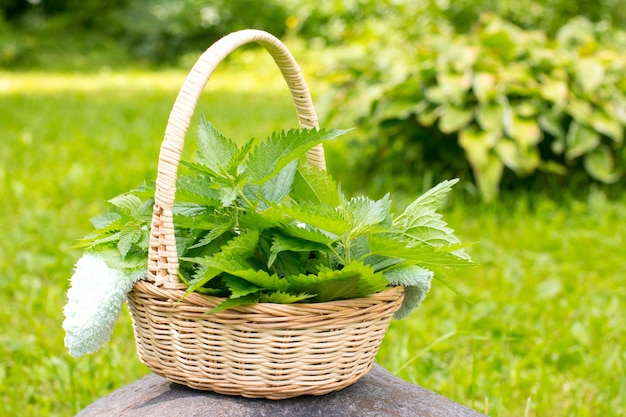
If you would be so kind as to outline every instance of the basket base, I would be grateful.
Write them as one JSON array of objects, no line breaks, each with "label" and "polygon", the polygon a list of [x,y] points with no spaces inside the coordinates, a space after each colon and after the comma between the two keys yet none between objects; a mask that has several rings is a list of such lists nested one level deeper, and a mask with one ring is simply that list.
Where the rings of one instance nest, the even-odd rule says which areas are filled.
[{"label": "basket base", "polygon": [[295,304],[287,305],[263,303],[228,310],[213,314],[205,313],[222,300],[193,293],[178,302],[184,294],[182,290],[165,290],[149,282],[139,281],[129,294],[128,303],[133,325],[139,359],[156,374],[169,380],[195,389],[254,398],[283,399],[304,395],[323,395],[352,385],[366,374],[371,367],[393,314],[400,307],[403,297],[403,287],[395,287],[365,298],[313,304]]}]

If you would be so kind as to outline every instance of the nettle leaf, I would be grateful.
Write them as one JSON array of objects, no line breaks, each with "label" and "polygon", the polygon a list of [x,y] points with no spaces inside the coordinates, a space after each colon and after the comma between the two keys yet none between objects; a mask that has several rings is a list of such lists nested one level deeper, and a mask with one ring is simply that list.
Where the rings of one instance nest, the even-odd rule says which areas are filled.
[{"label": "nettle leaf", "polygon": [[289,223],[291,220],[280,211],[273,207],[271,207],[258,211],[246,211],[239,219],[239,224],[241,228],[248,229],[268,229],[275,226],[279,226],[285,223]]},{"label": "nettle leaf", "polygon": [[235,187],[231,186],[224,186],[220,188],[221,192],[220,200],[222,204],[222,207],[230,207],[236,199],[239,193],[239,189]]},{"label": "nettle leaf", "polygon": [[286,304],[296,303],[297,302],[308,299],[313,297],[312,295],[303,293],[298,294],[276,291],[277,292],[265,293],[261,293],[259,298],[259,302],[267,303]]},{"label": "nettle leaf", "polygon": [[175,216],[192,217],[196,217],[203,214],[207,212],[207,207],[203,205],[200,205],[196,203],[175,202],[172,208],[172,214]]},{"label": "nettle leaf", "polygon": [[398,320],[405,318],[410,315],[413,310],[419,306],[424,299],[428,291],[429,290],[424,291],[421,287],[415,286],[409,286],[404,288],[404,296],[403,301],[401,306],[394,314],[394,318]]},{"label": "nettle leaf", "polygon": [[291,206],[281,206],[279,209],[286,215],[294,220],[317,228],[321,230],[329,232],[336,235],[342,235],[349,231],[351,227],[350,221],[344,218],[336,208],[324,205],[309,203],[295,204]]},{"label": "nettle leaf", "polygon": [[372,254],[412,261],[416,264],[422,266],[426,266],[431,269],[438,265],[457,268],[476,266],[471,260],[464,256],[459,256],[454,253],[460,249],[459,245],[440,246],[440,247],[429,245],[424,243],[400,241],[396,237],[389,235],[370,235],[368,238],[368,244]]},{"label": "nettle leaf", "polygon": [[393,223],[393,226],[400,230],[405,236],[433,245],[438,245],[455,244],[460,242],[451,228],[447,227],[447,223],[443,220],[443,216],[436,211],[438,207],[446,197],[451,190],[452,186],[458,182],[458,178],[453,180],[447,180],[437,185],[419,197],[406,208],[402,215],[396,218]]},{"label": "nettle leaf", "polygon": [[241,297],[258,292],[260,288],[252,284],[248,281],[233,275],[228,275],[221,278],[231,292],[230,298],[236,298]]},{"label": "nettle leaf", "polygon": [[391,268],[383,273],[391,285],[400,285],[404,286],[404,299],[401,307],[394,315],[395,319],[400,319],[409,315],[413,310],[419,306],[426,296],[430,289],[432,280],[434,273],[427,269],[414,265],[402,266]]},{"label": "nettle leaf", "polygon": [[426,292],[430,287],[430,283],[433,277],[434,273],[428,269],[420,267],[416,265],[409,265],[407,266],[399,266],[387,269],[383,273],[391,285],[414,286],[421,286]]},{"label": "nettle leaf", "polygon": [[132,194],[123,194],[115,197],[109,200],[109,204],[110,203],[117,207],[126,211],[126,212],[133,213],[137,211],[141,208],[143,204],[142,200],[138,197]]},{"label": "nettle leaf", "polygon": [[294,290],[316,295],[311,301],[319,302],[362,297],[384,290],[389,284],[382,274],[374,272],[372,268],[360,262],[354,261],[340,270],[321,269],[317,275],[307,275],[301,274],[297,276],[292,276],[286,277]]},{"label": "nettle leaf", "polygon": [[298,224],[293,223],[289,224],[280,226],[282,231],[289,236],[323,244],[328,245],[332,244],[336,239],[323,232],[317,228],[301,223]]},{"label": "nettle leaf", "polygon": [[223,222],[223,223],[215,225],[210,231],[197,242],[189,246],[188,249],[192,249],[208,245],[217,239],[222,236],[227,232],[233,229],[235,223],[231,222]]},{"label": "nettle leaf", "polygon": [[382,198],[381,200],[375,201],[363,196],[353,198],[345,204],[345,209],[348,213],[354,233],[361,233],[369,228],[367,227],[370,226],[377,225],[385,220],[389,214],[390,206],[389,193]]},{"label": "nettle leaf", "polygon": [[134,271],[146,268],[147,259],[141,252],[131,251],[123,258],[119,252],[115,247],[103,247],[97,252],[103,259],[109,268],[127,271]]},{"label": "nettle leaf", "polygon": [[238,154],[238,148],[235,142],[227,138],[222,134],[209,122],[205,120],[204,116],[201,116],[201,121],[198,127],[198,161],[212,172],[219,176],[229,176],[228,168],[234,156]]},{"label": "nettle leaf", "polygon": [[245,257],[253,255],[256,249],[259,238],[259,230],[247,230],[242,232],[231,240],[222,248],[222,252],[230,254],[238,255]]},{"label": "nettle leaf", "polygon": [[375,272],[382,271],[392,266],[397,265],[404,261],[401,259],[384,256],[376,255],[370,255],[365,258],[364,263],[370,266]]},{"label": "nettle leaf", "polygon": [[329,250],[329,246],[325,244],[307,240],[299,237],[287,236],[276,232],[273,237],[267,267],[271,267],[279,253],[285,251],[302,252],[321,251],[325,251]]},{"label": "nettle leaf", "polygon": [[250,139],[238,148],[237,152],[233,156],[229,162],[227,168],[228,172],[239,174],[239,170],[240,166],[248,155],[254,143],[254,139]]},{"label": "nettle leaf", "polygon": [[130,250],[133,244],[137,243],[141,239],[142,235],[141,229],[135,224],[131,224],[125,226],[121,231],[119,236],[119,240],[117,244],[117,247],[122,257],[125,258],[127,254]]},{"label": "nettle leaf", "polygon": [[176,204],[173,209],[174,215],[174,225],[178,228],[208,230],[212,230],[225,222],[224,217],[217,214],[208,214],[208,209],[203,212],[197,214],[199,215],[188,215],[175,213]]},{"label": "nettle leaf", "polygon": [[177,203],[183,201],[187,200],[188,202],[206,205],[214,207],[219,207],[221,204],[218,190],[214,189],[210,185],[212,181],[210,177],[203,175],[199,175],[194,177],[190,176],[180,176],[177,181],[176,192]]},{"label": "nettle leaf", "polygon": [[354,298],[356,285],[360,278],[360,276],[351,272],[336,271],[322,272],[316,275],[300,275],[287,277],[293,290],[314,294],[310,301],[318,302]]},{"label": "nettle leaf", "polygon": [[262,143],[257,145],[247,158],[246,165],[246,171],[249,176],[251,182],[260,184],[266,181],[275,175],[288,164],[302,156],[309,149],[322,142],[336,137],[346,132],[345,131],[335,130],[327,130],[294,130],[284,131],[272,135]]},{"label": "nettle leaf", "polygon": [[337,184],[327,172],[314,167],[304,165],[299,168],[295,176],[293,184],[293,189],[291,195],[296,202],[308,202],[335,207],[340,206],[340,196]]},{"label": "nettle leaf", "polygon": [[89,220],[96,229],[107,229],[115,226],[115,225],[120,223],[119,220],[123,217],[119,213],[112,211],[108,211],[103,214],[93,218]]},{"label": "nettle leaf", "polygon": [[289,195],[291,191],[297,168],[298,162],[299,161],[295,160],[288,164],[273,177],[261,186],[261,196],[268,202],[279,202]]}]

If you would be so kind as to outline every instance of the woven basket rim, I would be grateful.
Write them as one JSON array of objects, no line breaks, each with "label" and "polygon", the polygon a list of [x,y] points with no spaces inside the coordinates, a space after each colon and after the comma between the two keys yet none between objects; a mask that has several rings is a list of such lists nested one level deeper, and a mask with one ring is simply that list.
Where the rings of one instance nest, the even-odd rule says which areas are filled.
[{"label": "woven basket rim", "polygon": [[[404,286],[392,286],[386,288],[382,291],[362,297],[319,302],[276,303],[266,302],[257,302],[253,304],[236,306],[228,309],[230,311],[240,313],[245,313],[262,311],[267,310],[267,306],[281,306],[280,310],[284,310],[286,315],[289,314],[290,309],[294,313],[300,312],[304,310],[314,310],[318,311],[325,306],[339,308],[341,307],[352,308],[359,304],[369,304],[380,301],[396,299],[404,292]],[[226,297],[220,297],[203,294],[196,292],[191,292],[185,296],[185,290],[181,288],[169,288],[155,285],[154,281],[140,280],[134,284],[132,291],[137,291],[153,295],[168,296],[174,304],[184,303],[204,307],[208,305],[217,305],[226,300]]]}]

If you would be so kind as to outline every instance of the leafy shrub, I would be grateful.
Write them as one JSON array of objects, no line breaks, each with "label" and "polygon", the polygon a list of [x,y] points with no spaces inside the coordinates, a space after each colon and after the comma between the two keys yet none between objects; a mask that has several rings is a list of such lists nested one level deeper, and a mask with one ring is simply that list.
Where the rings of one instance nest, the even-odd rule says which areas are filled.
[{"label": "leafy shrub", "polygon": [[622,7],[622,0],[531,0],[524,2],[493,0],[457,0],[451,1],[429,0],[416,1],[412,0],[330,0],[316,3],[306,0],[280,0],[297,19],[297,29],[299,34],[306,39],[321,39],[327,44],[339,44],[352,37],[360,35],[360,31],[371,19],[385,19],[387,30],[413,32],[426,21],[435,22],[439,25],[448,25],[461,34],[470,31],[484,13],[493,13],[525,29],[540,29],[552,36],[568,21],[578,16],[583,16],[594,22],[605,22],[608,26],[618,28],[626,26],[626,8]]},{"label": "leafy shrub", "polygon": [[287,13],[278,1],[266,1],[261,3],[254,0],[181,0],[173,2],[167,0],[130,2],[128,7],[119,13],[118,19],[122,22],[124,41],[135,55],[156,62],[174,62],[182,53],[204,51],[208,45],[230,32],[241,29],[252,28],[263,29],[281,37],[285,33]]},{"label": "leafy shrub", "polygon": [[607,183],[618,182],[624,163],[624,129],[626,125],[626,59],[623,53],[625,45],[609,44],[606,37],[601,45],[599,29],[584,18],[576,19],[560,29],[555,39],[548,39],[543,32],[526,31],[493,15],[484,15],[480,25],[470,34],[460,35],[445,31],[433,32],[390,45],[383,39],[366,54],[343,60],[343,67],[334,74],[339,93],[333,92],[338,98],[332,103],[329,114],[335,125],[359,125],[358,136],[366,154],[357,165],[358,169],[369,173],[379,182],[389,175],[410,176],[430,170],[437,175],[460,175],[471,166],[479,190],[486,200],[494,199],[506,168],[518,177],[525,177],[538,172],[552,173],[562,176],[583,171],[591,179]]},{"label": "leafy shrub", "polygon": [[107,2],[96,0],[52,0],[27,2],[14,0],[0,0],[0,21],[3,15],[7,23],[4,31],[0,22],[0,64],[30,66],[38,62],[29,55],[45,54],[51,46],[56,54],[66,57],[68,49],[77,49],[81,52],[90,53],[94,50],[121,48],[135,57],[151,63],[175,63],[184,53],[202,51],[215,40],[232,31],[247,28],[264,29],[280,37],[285,33],[287,12],[279,0],[260,2],[253,0],[185,0],[169,1],[165,0],[147,1],[114,0]]}]

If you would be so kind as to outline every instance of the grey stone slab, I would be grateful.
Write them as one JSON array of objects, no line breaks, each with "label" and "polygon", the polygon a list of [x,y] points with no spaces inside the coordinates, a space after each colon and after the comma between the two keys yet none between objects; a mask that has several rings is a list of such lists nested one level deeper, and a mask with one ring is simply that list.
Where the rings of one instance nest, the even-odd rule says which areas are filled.
[{"label": "grey stone slab", "polygon": [[108,395],[95,402],[80,412],[76,417],[95,417],[110,416],[133,417],[304,417],[471,417],[483,416],[477,412],[426,389],[399,379],[378,365],[374,365],[373,369],[358,382],[340,391],[322,396],[305,396],[282,400],[251,399],[195,390],[168,381],[161,377],[151,374]]}]

